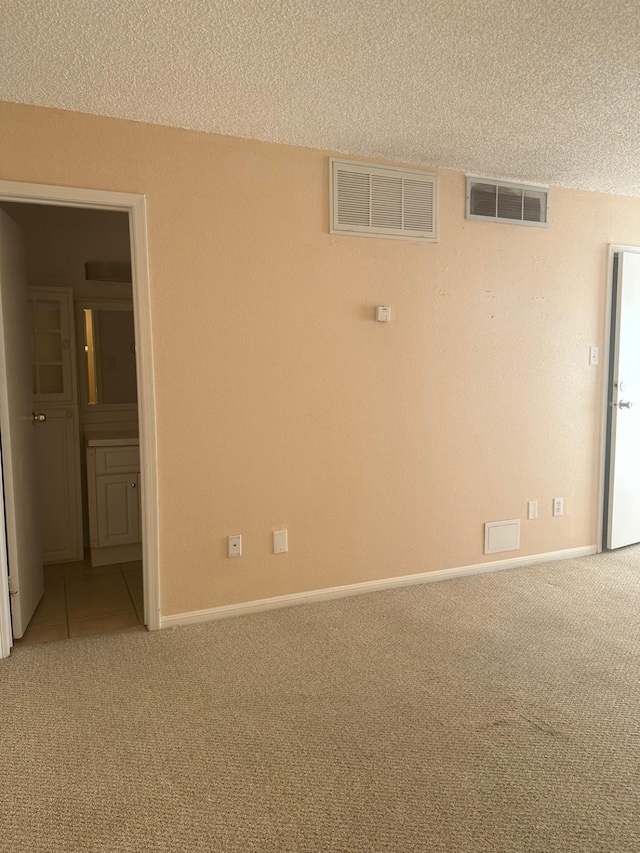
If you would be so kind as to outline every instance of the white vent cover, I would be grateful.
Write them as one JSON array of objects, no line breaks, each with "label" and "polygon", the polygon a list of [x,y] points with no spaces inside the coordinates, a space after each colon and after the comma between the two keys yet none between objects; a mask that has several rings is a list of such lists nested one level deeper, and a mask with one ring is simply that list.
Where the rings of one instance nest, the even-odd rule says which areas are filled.
[{"label": "white vent cover", "polygon": [[479,219],[502,223],[530,225],[546,228],[548,221],[548,197],[549,191],[547,187],[531,186],[474,177],[467,177],[466,214],[467,219]]},{"label": "white vent cover", "polygon": [[370,164],[331,159],[331,177],[330,181],[331,199],[330,233],[431,241],[437,241],[437,175],[415,170],[381,167]]},{"label": "white vent cover", "polygon": [[516,550],[520,549],[520,518],[507,520],[485,523],[485,531],[484,554],[490,554]]}]

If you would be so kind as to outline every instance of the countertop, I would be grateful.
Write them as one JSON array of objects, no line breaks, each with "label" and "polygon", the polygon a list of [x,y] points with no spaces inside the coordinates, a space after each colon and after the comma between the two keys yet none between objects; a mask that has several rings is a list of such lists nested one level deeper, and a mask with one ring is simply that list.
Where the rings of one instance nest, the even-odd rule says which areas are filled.
[{"label": "countertop", "polygon": [[139,445],[139,436],[133,433],[116,432],[112,433],[97,434],[86,439],[86,447],[92,447],[115,446],[135,446]]}]

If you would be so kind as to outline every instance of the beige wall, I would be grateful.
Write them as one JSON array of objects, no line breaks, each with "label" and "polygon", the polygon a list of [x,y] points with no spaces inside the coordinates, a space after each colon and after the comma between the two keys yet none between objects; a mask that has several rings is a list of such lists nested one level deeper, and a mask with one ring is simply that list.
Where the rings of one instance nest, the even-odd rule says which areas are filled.
[{"label": "beige wall", "polygon": [[[164,615],[297,591],[481,562],[484,521],[522,516],[522,555],[596,544],[600,369],[588,366],[588,345],[602,343],[607,243],[640,243],[640,200],[553,188],[550,226],[547,230],[465,221],[463,174],[441,171],[441,239],[437,245],[328,235],[328,166],[327,153],[68,113],[7,104],[0,106],[0,178],[147,194],[158,412],[162,607]],[[290,553],[278,556],[270,554],[271,529],[289,527]],[[244,535],[244,556],[236,561],[225,558],[225,537],[232,532]],[[387,326],[373,321],[373,307],[382,303],[392,305],[394,320]],[[565,516],[551,518],[552,496],[565,498]],[[525,521],[528,499],[538,499],[540,518]]]}]

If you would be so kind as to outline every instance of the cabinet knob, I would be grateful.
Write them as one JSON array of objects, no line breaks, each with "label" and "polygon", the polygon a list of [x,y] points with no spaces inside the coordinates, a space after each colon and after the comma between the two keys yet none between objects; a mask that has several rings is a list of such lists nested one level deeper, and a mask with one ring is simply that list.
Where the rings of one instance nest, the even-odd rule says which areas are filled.
[{"label": "cabinet knob", "polygon": [[131,482],[130,485],[132,488],[136,488],[137,484],[136,482]]}]

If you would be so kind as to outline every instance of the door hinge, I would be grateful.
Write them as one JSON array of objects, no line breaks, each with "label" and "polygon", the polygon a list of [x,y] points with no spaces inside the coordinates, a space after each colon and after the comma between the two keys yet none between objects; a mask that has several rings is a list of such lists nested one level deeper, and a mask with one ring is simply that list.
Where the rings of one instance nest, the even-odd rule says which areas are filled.
[{"label": "door hinge", "polygon": [[10,595],[16,595],[18,592],[17,582],[15,580],[12,575],[8,575],[8,581],[9,591]]}]

